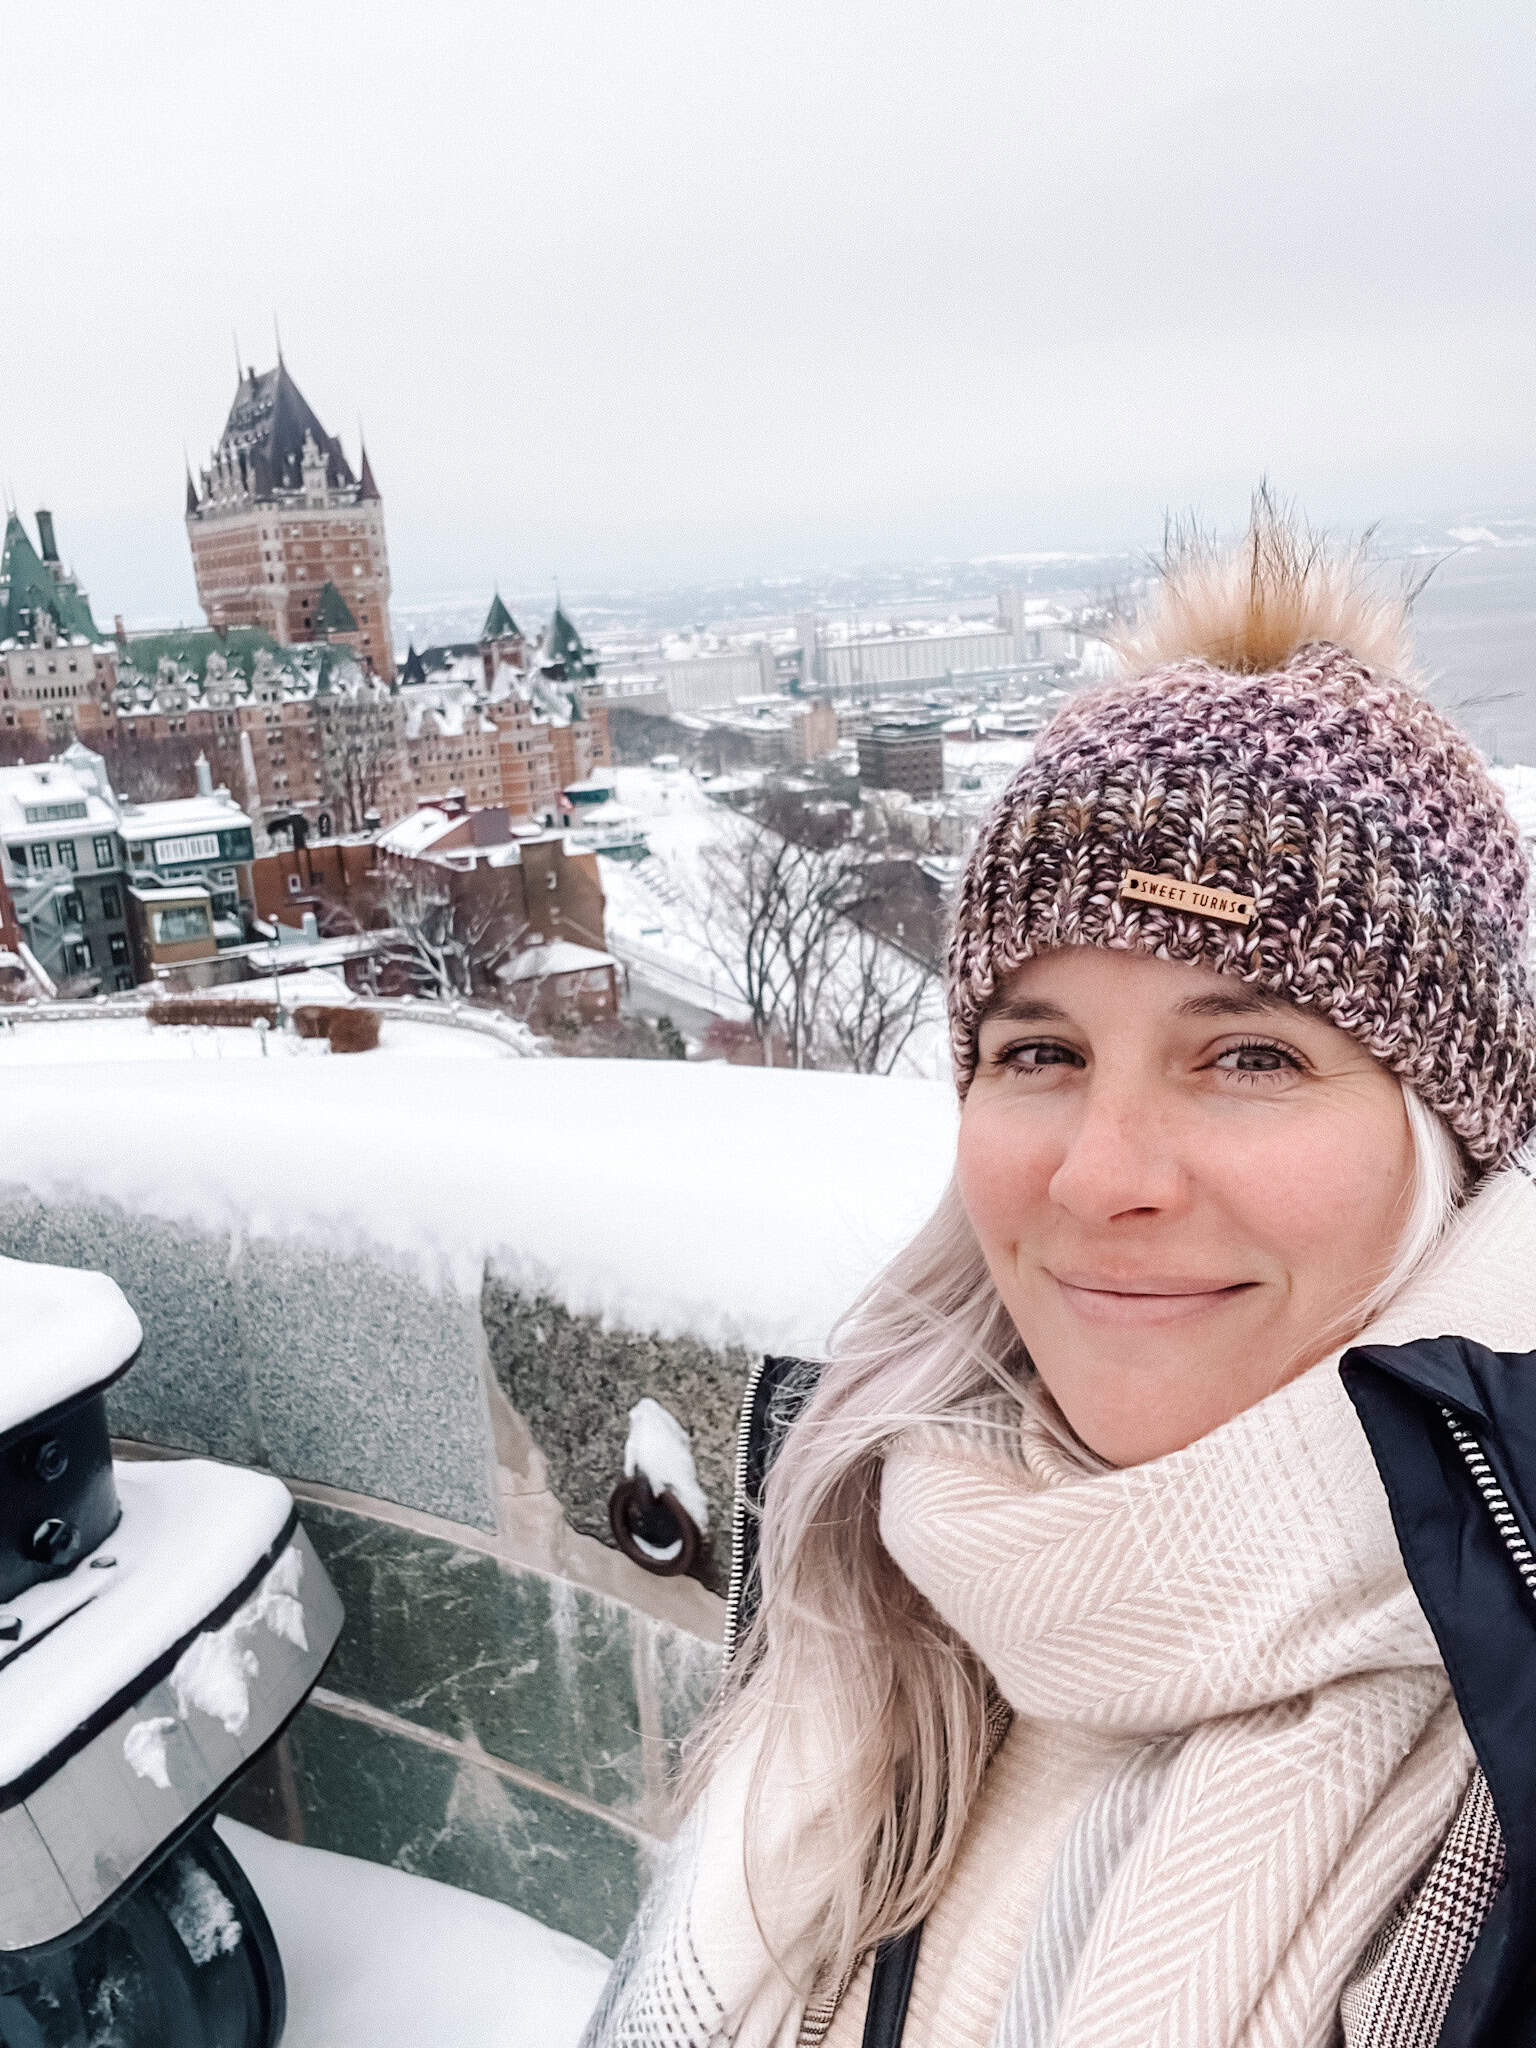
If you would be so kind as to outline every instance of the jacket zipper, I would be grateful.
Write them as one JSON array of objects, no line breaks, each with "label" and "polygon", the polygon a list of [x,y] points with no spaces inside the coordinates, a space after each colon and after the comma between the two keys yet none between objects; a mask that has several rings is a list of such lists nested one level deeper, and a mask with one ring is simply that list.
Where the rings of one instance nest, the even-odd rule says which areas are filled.
[{"label": "jacket zipper", "polygon": [[728,1668],[734,1659],[745,1590],[745,1533],[748,1509],[746,1495],[752,1421],[757,1392],[767,1365],[767,1358],[760,1358],[748,1376],[737,1429],[731,1538],[731,1559],[723,1639],[723,1665]]},{"label": "jacket zipper", "polygon": [[1478,1440],[1449,1406],[1441,1403],[1440,1410],[1448,1431],[1490,1513],[1496,1528],[1526,1589],[1536,1598],[1536,1560],[1523,1529]]}]

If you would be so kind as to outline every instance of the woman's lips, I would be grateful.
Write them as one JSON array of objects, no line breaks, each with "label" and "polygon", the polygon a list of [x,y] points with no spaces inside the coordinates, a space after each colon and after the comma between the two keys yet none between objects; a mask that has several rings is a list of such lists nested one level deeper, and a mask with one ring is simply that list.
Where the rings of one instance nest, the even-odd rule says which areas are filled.
[{"label": "woman's lips", "polygon": [[1101,1323],[1146,1325],[1173,1322],[1209,1313],[1227,1305],[1254,1284],[1245,1282],[1221,1286],[1192,1283],[1171,1288],[1162,1285],[1156,1291],[1138,1291],[1120,1286],[1095,1285],[1051,1275],[1069,1307],[1083,1319]]}]

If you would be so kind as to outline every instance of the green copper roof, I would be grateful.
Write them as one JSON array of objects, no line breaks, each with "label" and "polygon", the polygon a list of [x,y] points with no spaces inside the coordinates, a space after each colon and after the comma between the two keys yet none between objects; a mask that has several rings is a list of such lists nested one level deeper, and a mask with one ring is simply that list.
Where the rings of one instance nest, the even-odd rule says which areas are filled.
[{"label": "green copper roof", "polygon": [[16,513],[8,517],[0,560],[0,638],[32,639],[42,618],[50,614],[61,637],[81,635],[95,642],[101,638],[86,598],[53,566],[42,560]]},{"label": "green copper roof", "polygon": [[494,596],[479,638],[484,642],[513,637],[521,638],[520,630],[498,592]]},{"label": "green copper roof", "polygon": [[596,676],[597,663],[585,646],[575,627],[557,604],[546,632],[540,666],[547,670],[558,670],[566,680],[587,679]]},{"label": "green copper roof", "polygon": [[352,633],[358,630],[356,618],[333,582],[327,580],[317,600],[312,628],[317,638],[339,633]]},{"label": "green copper roof", "polygon": [[157,677],[161,659],[167,658],[199,679],[204,676],[209,656],[216,652],[223,656],[230,670],[249,679],[257,653],[264,650],[272,655],[279,668],[291,665],[285,650],[266,630],[251,626],[233,626],[220,633],[207,628],[179,628],[163,632],[131,635],[127,643],[126,664],[151,681]]}]

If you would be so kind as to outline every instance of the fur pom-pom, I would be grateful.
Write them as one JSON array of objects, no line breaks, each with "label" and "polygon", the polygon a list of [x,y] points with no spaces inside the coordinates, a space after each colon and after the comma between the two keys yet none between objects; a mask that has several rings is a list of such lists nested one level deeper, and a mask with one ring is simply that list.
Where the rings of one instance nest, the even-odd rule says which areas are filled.
[{"label": "fur pom-pom", "polygon": [[1248,532],[1235,547],[1220,543],[1192,522],[1171,526],[1158,567],[1160,582],[1138,618],[1110,641],[1128,679],[1189,658],[1201,658],[1228,672],[1262,674],[1281,668],[1301,647],[1322,641],[1344,649],[1371,669],[1416,687],[1419,683],[1407,622],[1412,593],[1390,594],[1373,585],[1364,542],[1346,549],[1315,534],[1288,508],[1278,506],[1266,485],[1253,498]]}]

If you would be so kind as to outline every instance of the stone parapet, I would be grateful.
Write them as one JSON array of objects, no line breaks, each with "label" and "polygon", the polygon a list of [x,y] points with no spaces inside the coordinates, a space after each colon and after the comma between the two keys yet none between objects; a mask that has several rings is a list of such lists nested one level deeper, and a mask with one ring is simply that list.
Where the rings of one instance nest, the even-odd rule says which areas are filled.
[{"label": "stone parapet", "polygon": [[732,1428],[747,1354],[603,1327],[489,1273],[475,1297],[374,1245],[328,1251],[293,1240],[194,1230],[100,1204],[65,1204],[15,1196],[0,1203],[0,1251],[13,1257],[105,1271],[118,1281],[145,1326],[142,1359],[109,1396],[120,1455],[152,1457],[191,1452],[276,1471],[293,1487],[304,1524],[346,1604],[346,1626],[319,1690],[232,1797],[229,1810],[275,1833],[419,1872],[505,1901],[610,1953],[622,1938],[656,1846],[672,1830],[669,1767],[718,1678],[721,1600],[697,1581],[647,1576],[606,1541],[603,1504],[621,1469],[627,1405],[649,1393],[689,1424],[718,1539],[729,1522]]}]

